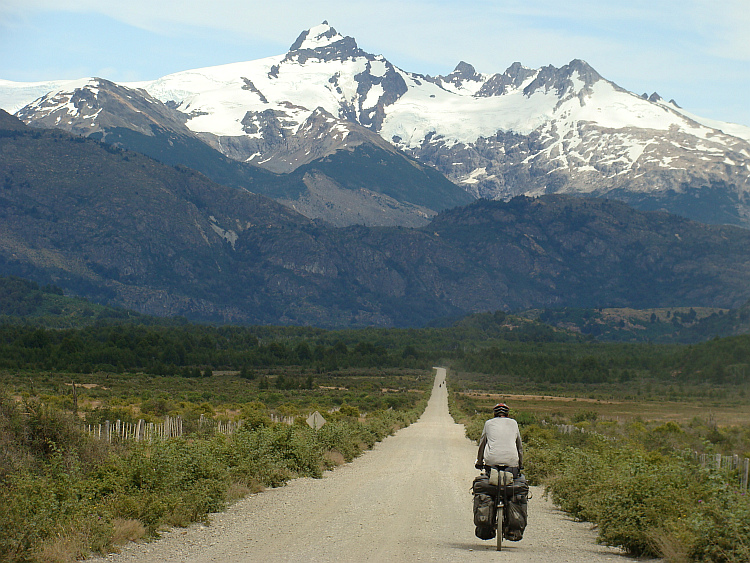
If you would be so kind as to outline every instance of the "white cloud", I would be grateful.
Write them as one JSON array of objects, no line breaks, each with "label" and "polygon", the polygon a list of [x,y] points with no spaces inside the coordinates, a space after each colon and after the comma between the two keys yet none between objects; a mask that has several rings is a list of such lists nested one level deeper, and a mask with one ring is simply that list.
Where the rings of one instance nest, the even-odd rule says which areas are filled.
[{"label": "white cloud", "polygon": [[[300,31],[327,19],[343,33],[352,35],[421,58],[433,53],[443,61],[446,49],[471,51],[493,50],[499,53],[510,50],[547,50],[555,54],[561,47],[579,48],[588,45],[594,48],[613,43],[608,38],[627,35],[631,24],[645,25],[667,36],[690,34],[712,55],[750,61],[750,11],[745,0],[632,0],[628,2],[595,0],[480,0],[471,2],[423,0],[374,2],[361,0],[322,0],[312,3],[307,0],[250,1],[234,0],[187,0],[177,1],[127,0],[4,0],[0,6],[0,13],[22,15],[37,12],[67,11],[75,13],[99,13],[130,25],[161,34],[195,33],[198,28],[210,28],[286,46],[292,42]],[[652,41],[664,38],[651,36]]]}]

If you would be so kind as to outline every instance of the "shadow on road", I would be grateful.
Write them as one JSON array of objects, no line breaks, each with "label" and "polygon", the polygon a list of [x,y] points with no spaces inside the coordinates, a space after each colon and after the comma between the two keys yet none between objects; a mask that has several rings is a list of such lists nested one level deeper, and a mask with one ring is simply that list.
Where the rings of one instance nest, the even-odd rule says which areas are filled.
[{"label": "shadow on road", "polygon": [[[462,551],[496,551],[496,547],[495,540],[487,540],[487,543],[454,542],[447,542],[443,544],[447,548]],[[507,547],[504,541],[502,551],[512,552],[522,550],[523,546],[507,545]]]}]

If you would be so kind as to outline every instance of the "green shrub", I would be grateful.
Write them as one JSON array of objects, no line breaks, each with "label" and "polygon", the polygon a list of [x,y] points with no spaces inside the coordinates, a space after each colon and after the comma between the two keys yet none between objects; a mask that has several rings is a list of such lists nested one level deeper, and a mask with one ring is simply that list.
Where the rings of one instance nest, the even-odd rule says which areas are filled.
[{"label": "green shrub", "polygon": [[3,508],[3,514],[0,520],[0,561],[27,561],[30,553],[47,540],[64,531],[85,537],[85,543],[82,547],[83,553],[105,550],[109,546],[107,521],[102,522],[96,507],[87,493],[87,482],[80,473],[80,469],[71,453],[55,450],[50,457],[49,463],[44,466],[42,475],[23,472],[7,477],[0,488],[0,504]]},{"label": "green shrub", "polygon": [[139,443],[122,457],[114,456],[99,468],[92,482],[92,495],[103,502],[111,518],[134,519],[141,521],[152,534],[161,524],[186,525],[191,522],[205,519],[210,512],[221,510],[224,506],[229,477],[226,466],[221,462],[221,453],[216,441],[173,439],[148,445]]},{"label": "green shrub", "polygon": [[[145,533],[154,534],[163,526],[185,526],[194,521],[206,521],[209,514],[226,506],[229,491],[237,499],[236,491],[258,491],[264,486],[279,486],[296,476],[321,477],[323,470],[333,465],[331,450],[337,450],[349,461],[366,447],[419,418],[426,402],[416,393],[407,395],[411,410],[374,410],[362,421],[356,399],[375,404],[370,393],[347,394],[350,406],[315,433],[300,417],[296,425],[272,424],[266,405],[258,401],[243,405],[244,425],[230,437],[206,431],[181,438],[145,443],[122,441],[112,444],[91,438],[82,432],[78,418],[60,409],[69,406],[52,395],[47,402],[28,400],[22,405],[0,393],[0,561],[79,560],[94,552],[105,552],[117,538]],[[195,418],[201,410],[208,415],[215,406],[204,401],[205,391],[186,401],[145,387],[143,407],[151,415],[178,408]],[[130,412],[113,406],[134,402],[125,398],[111,401],[109,406],[86,412],[94,422]],[[292,402],[286,394],[267,398],[295,412],[304,412],[303,402]],[[186,419],[185,429],[198,426]],[[344,400],[336,395],[329,401]]]},{"label": "green shrub", "polygon": [[336,421],[325,424],[317,433],[317,439],[323,448],[328,451],[338,451],[344,458],[347,462],[359,455],[360,451],[359,442],[354,439],[353,424],[347,421]]},{"label": "green shrub", "polygon": [[572,417],[572,423],[588,422],[592,422],[597,420],[599,415],[596,411],[590,410],[578,410]]},{"label": "green shrub", "polygon": [[550,428],[530,427],[525,434],[527,475],[532,482],[543,482],[554,503],[577,518],[596,523],[601,543],[623,548],[632,555],[672,557],[695,561],[740,563],[748,561],[750,541],[750,502],[747,495],[730,490],[722,476],[675,455],[651,451],[632,443],[614,443],[601,436],[586,434],[563,435]]}]

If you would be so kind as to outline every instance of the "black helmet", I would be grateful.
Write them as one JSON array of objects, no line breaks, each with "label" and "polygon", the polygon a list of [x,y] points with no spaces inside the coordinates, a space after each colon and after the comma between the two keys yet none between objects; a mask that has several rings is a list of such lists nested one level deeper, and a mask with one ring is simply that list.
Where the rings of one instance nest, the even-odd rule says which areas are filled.
[{"label": "black helmet", "polygon": [[509,412],[509,407],[505,404],[503,403],[499,403],[493,407],[493,411],[495,416],[508,416]]}]

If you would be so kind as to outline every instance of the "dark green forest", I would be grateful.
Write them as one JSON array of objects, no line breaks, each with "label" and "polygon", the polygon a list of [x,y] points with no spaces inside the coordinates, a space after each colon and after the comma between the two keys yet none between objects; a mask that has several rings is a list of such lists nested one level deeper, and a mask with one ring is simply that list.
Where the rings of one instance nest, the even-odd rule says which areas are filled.
[{"label": "dark green forest", "polygon": [[[293,365],[318,373],[354,368],[405,368],[428,369],[439,362],[458,371],[482,373],[527,389],[573,386],[620,385],[626,387],[636,380],[717,385],[746,385],[750,376],[750,335],[713,339],[689,345],[672,343],[600,342],[591,337],[523,317],[498,312],[472,315],[440,327],[417,329],[361,329],[327,330],[310,327],[244,326],[220,326],[192,324],[180,319],[164,320],[91,304],[84,300],[66,299],[55,286],[42,286],[17,278],[3,278],[0,287],[0,319],[17,321],[0,325],[0,369],[89,373],[97,371],[111,373],[140,372],[157,375],[201,377],[213,370],[233,370],[244,374],[255,368]],[[78,328],[57,328],[59,318],[68,314]],[[714,322],[717,315],[706,318]]]}]

